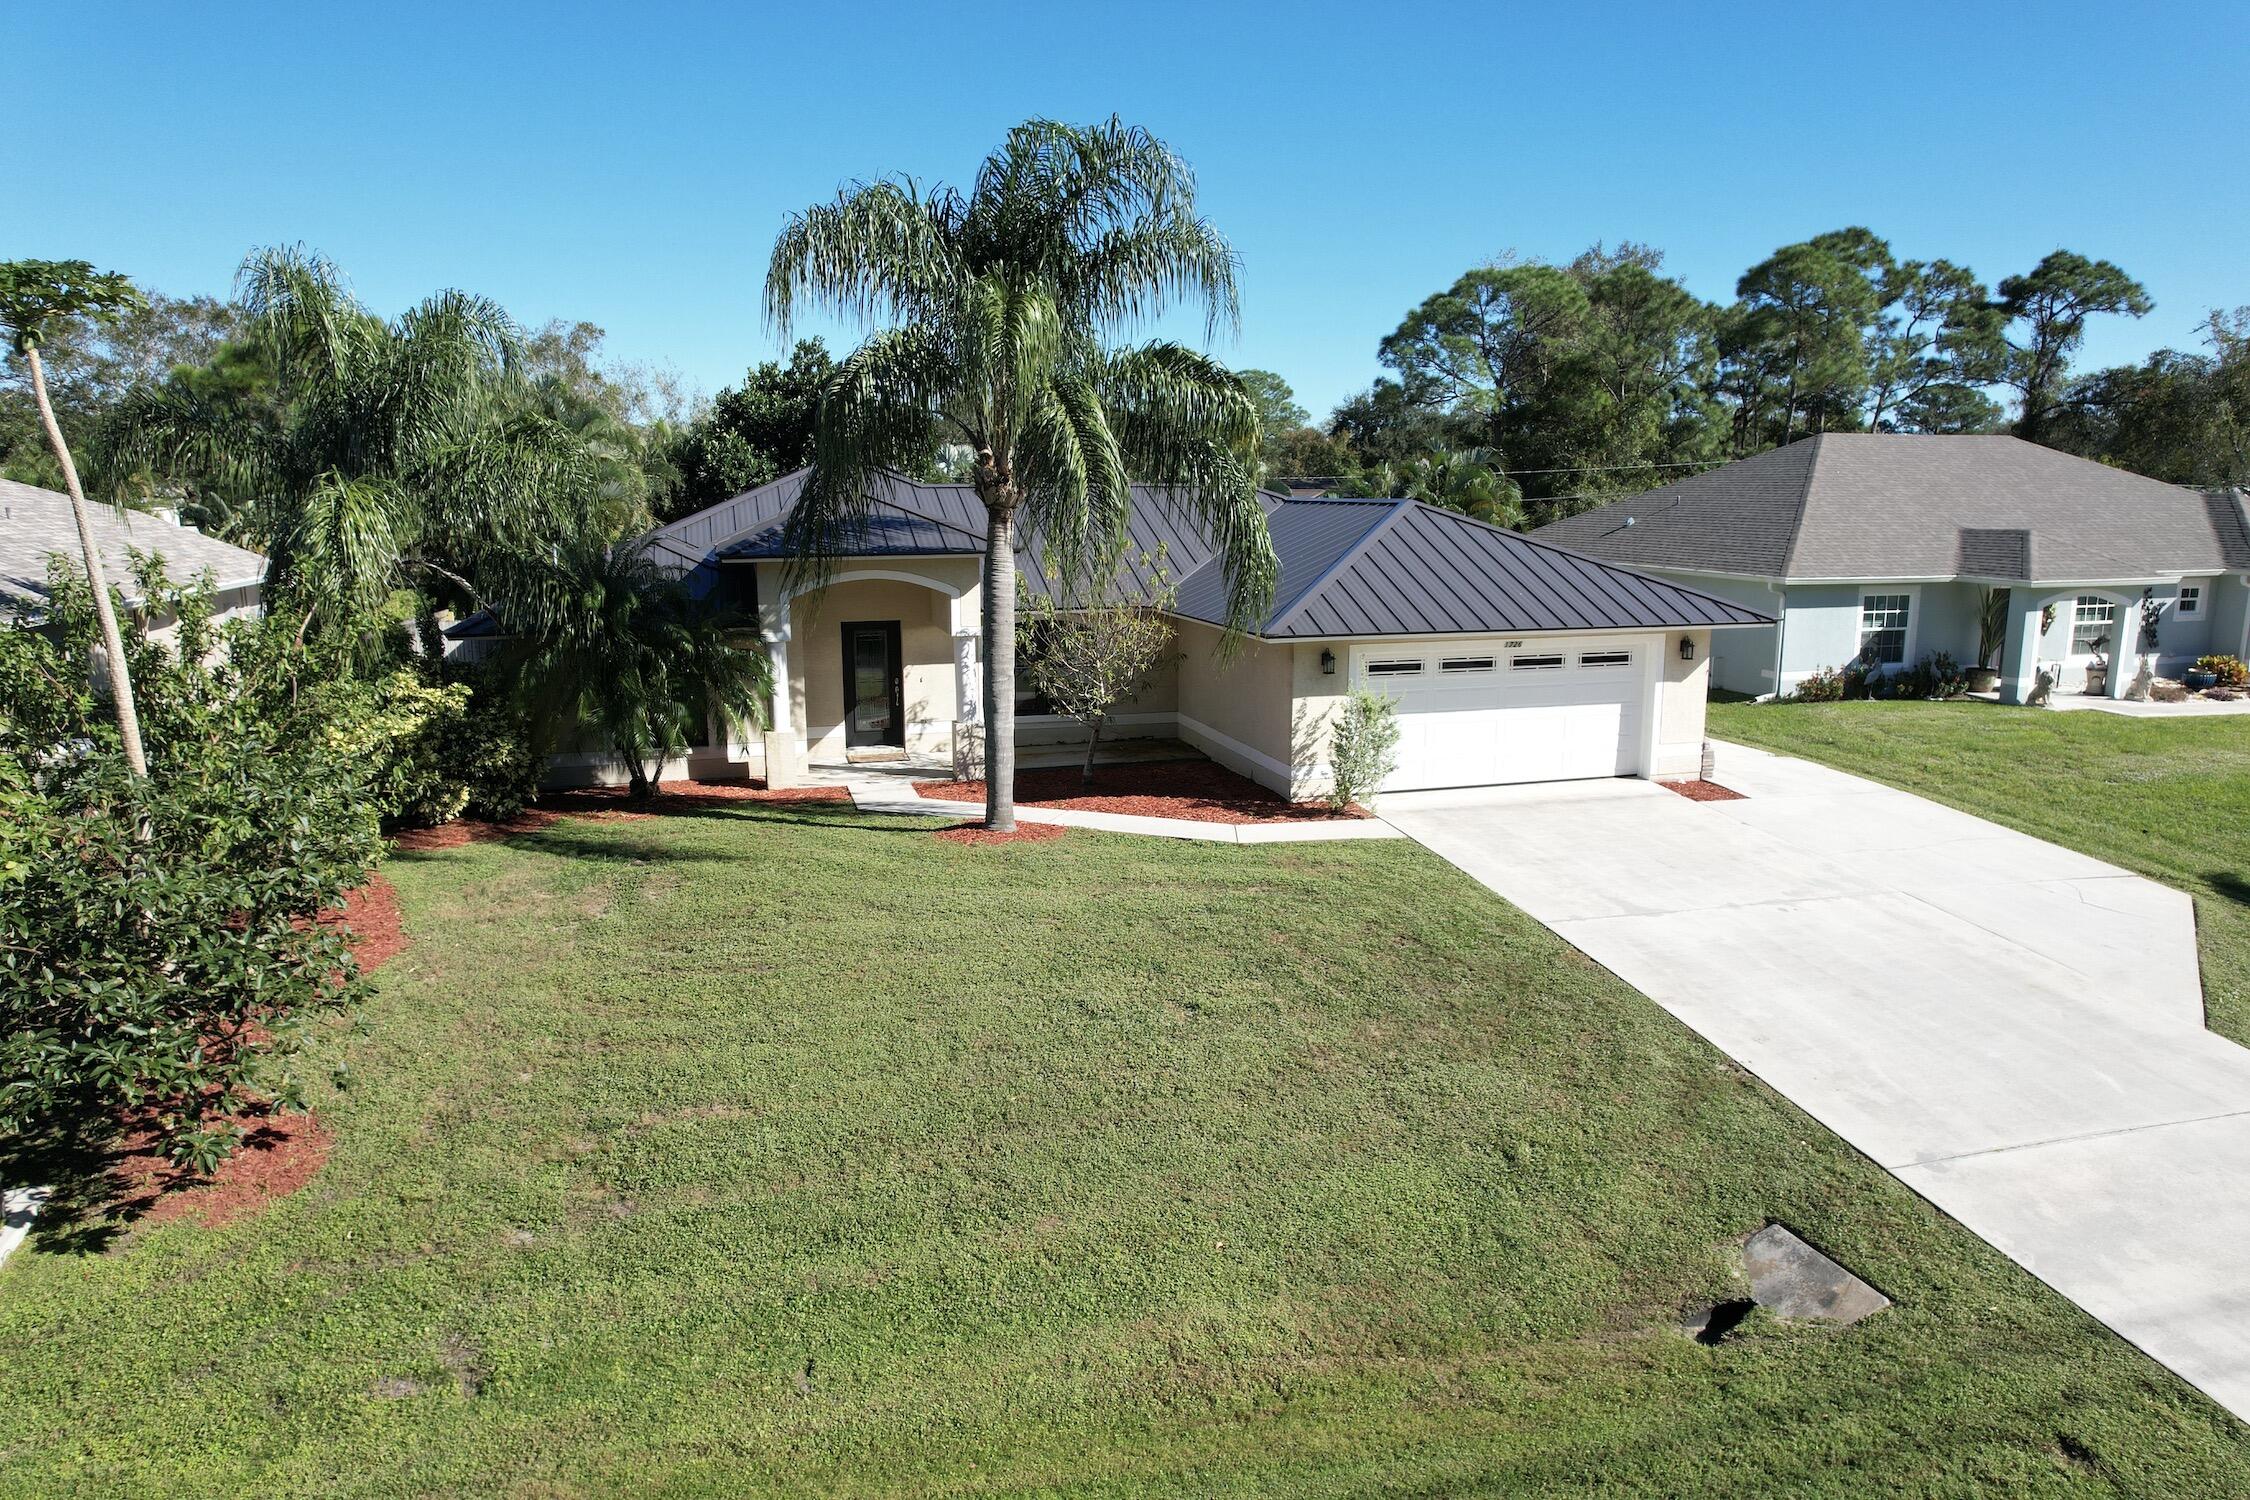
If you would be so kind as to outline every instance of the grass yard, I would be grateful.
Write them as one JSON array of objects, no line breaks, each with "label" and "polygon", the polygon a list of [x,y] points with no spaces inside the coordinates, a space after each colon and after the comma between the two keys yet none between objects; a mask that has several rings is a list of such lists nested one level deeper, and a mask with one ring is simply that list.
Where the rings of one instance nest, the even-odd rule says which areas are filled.
[{"label": "grass yard", "polygon": [[[338,1141],[324,1173],[257,1222],[135,1228],[98,1253],[27,1249],[0,1273],[0,1494],[1007,1495],[2220,1495],[2250,1488],[2250,1438],[2231,1419],[1926,1205],[1551,934],[1410,843],[1225,847],[1087,834],[993,850],[943,844],[919,821],[747,804],[640,822],[585,823],[390,862],[413,939],[358,1024],[332,1038],[318,1102]],[[1773,1218],[1788,1222],[1898,1301],[1850,1332],[1751,1321],[1714,1348],[1676,1331],[1682,1306],[1729,1295],[1716,1246]]]},{"label": "grass yard", "polygon": [[2250,1045],[2250,716],[2147,720],[2105,713],[2031,710],[1970,701],[1950,703],[1712,704],[1708,724],[1714,736],[1809,759],[1891,784],[2086,853],[2176,887],[2195,898],[2208,1020],[2215,1031]]}]

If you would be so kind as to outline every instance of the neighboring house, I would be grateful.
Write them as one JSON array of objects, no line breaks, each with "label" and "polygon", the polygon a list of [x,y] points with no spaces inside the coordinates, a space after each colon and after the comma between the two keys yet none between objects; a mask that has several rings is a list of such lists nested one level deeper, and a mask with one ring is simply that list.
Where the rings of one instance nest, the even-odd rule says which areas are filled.
[{"label": "neighboring house", "polygon": [[[214,619],[254,617],[260,609],[267,560],[261,555],[204,534],[177,519],[176,513],[127,511],[96,503],[89,506],[90,521],[111,587],[136,609],[140,605],[132,568],[133,552],[160,556],[174,582],[188,583],[207,576],[216,590]],[[58,555],[76,572],[83,573],[83,553],[69,498],[64,494],[0,479],[0,612],[42,617],[50,602],[47,583],[49,558]],[[147,627],[161,635],[169,621],[151,621]]]},{"label": "neighboring house", "polygon": [[[1715,643],[1714,684],[1758,696],[1791,691],[1808,675],[1867,656],[1887,668],[1908,665],[1941,650],[1964,666],[1978,665],[1980,609],[1989,591],[2005,591],[2005,641],[1995,658],[2005,701],[2023,701],[2042,669],[2055,675],[2060,691],[2082,691],[2097,655],[2125,665],[2107,674],[2106,693],[2122,694],[2142,654],[2170,676],[2206,652],[2245,654],[2250,638],[2250,519],[2241,493],[2209,493],[2173,486],[2006,436],[1830,434],[1812,437],[1544,527],[1534,537],[1688,584],[1778,617],[1771,628],[1730,633]],[[2157,613],[2154,651],[2143,639],[2144,603]]]},{"label": "neighboring house", "polygon": [[[1403,730],[1394,789],[1594,777],[1696,774],[1703,735],[1706,673],[1713,632],[1771,623],[1765,614],[1412,501],[1265,498],[1281,576],[1271,609],[1249,638],[1224,651],[1225,583],[1209,542],[1168,508],[1161,493],[1136,486],[1128,540],[1138,554],[1161,555],[1174,586],[1177,652],[1115,720],[1117,734],[1180,739],[1249,778],[1294,798],[1324,790],[1329,716],[1349,687],[1364,683],[1396,698]],[[785,526],[805,481],[802,471],[663,527],[648,540],[700,589],[717,591],[761,618],[779,682],[772,735],[759,740],[712,735],[681,770],[700,776],[765,775],[767,757],[825,763],[892,749],[942,761],[972,750],[982,714],[979,582],[986,516],[970,486],[888,479],[873,498],[862,537],[815,588],[792,588]],[[1019,745],[1083,742],[1076,724],[1043,714],[1027,689],[1018,688]],[[1027,585],[1045,586],[1036,538],[1019,559]],[[474,639],[490,622],[457,625],[456,638]]]}]

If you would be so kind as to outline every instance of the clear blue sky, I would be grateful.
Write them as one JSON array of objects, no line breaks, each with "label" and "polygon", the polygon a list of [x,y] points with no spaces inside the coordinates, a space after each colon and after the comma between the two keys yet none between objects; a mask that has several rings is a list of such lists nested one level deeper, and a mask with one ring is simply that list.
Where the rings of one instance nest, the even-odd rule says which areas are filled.
[{"label": "clear blue sky", "polygon": [[1198,168],[1205,207],[1244,258],[1244,332],[1221,356],[1282,372],[1317,416],[1376,375],[1375,344],[1412,304],[1498,252],[1565,259],[1594,240],[1652,242],[1699,295],[1725,300],[1739,272],[1781,242],[1864,222],[1907,257],[1953,257],[1994,282],[2060,245],[2118,262],[2149,286],[2157,312],[2097,327],[2085,357],[2106,364],[2189,343],[2208,309],[2250,302],[2250,196],[2239,85],[2250,72],[2250,26],[2240,5],[1830,6],[1356,5],[754,5],[60,4],[20,1],[0,14],[0,45],[13,85],[0,256],[85,257],[169,293],[222,292],[251,245],[302,240],[341,262],[368,303],[389,313],[444,285],[491,294],[527,323],[584,318],[607,328],[611,357],[671,366],[708,393],[777,348],[758,306],[763,264],[783,217],[853,178],[900,172],[962,181],[1013,121],[1038,114],[1081,120],[1117,113],[1164,136]]}]

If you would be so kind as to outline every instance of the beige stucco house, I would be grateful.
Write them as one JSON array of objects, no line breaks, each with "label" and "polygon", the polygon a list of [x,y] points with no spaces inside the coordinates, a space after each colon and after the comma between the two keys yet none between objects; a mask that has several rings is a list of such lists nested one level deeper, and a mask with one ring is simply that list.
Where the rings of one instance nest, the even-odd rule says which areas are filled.
[{"label": "beige stucco house", "polygon": [[[1176,739],[1275,791],[1301,799],[1325,789],[1329,718],[1348,688],[1364,683],[1396,699],[1402,731],[1399,766],[1385,790],[1608,776],[1694,775],[1699,761],[1712,632],[1770,624],[1758,612],[1412,501],[1265,498],[1281,576],[1269,614],[1227,650],[1225,579],[1209,542],[1155,491],[1136,488],[1129,540],[1135,556],[1161,556],[1174,589],[1175,650],[1109,725],[1107,736]],[[805,477],[798,473],[667,525],[646,542],[699,589],[721,595],[760,619],[779,683],[770,736],[712,725],[707,742],[669,773],[708,778],[767,776],[770,760],[817,764],[894,751],[946,765],[975,755],[986,714],[981,698],[980,577],[985,517],[970,487],[887,479],[853,548],[811,588],[794,581],[786,524]],[[1019,746],[1083,743],[1081,729],[1019,693]],[[1041,580],[1037,537],[1020,558],[1026,580]],[[585,756],[578,773],[599,776],[599,756]]]}]

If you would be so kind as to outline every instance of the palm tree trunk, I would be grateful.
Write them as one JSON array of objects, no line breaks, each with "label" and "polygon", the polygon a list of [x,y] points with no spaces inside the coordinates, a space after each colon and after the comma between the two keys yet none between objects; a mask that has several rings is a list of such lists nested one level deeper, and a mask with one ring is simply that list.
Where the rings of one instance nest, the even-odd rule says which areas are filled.
[{"label": "palm tree trunk", "polygon": [[126,762],[133,777],[146,778],[147,768],[122,639],[75,464],[52,409],[37,348],[33,346],[24,350],[43,427],[64,473],[103,640],[107,672]]},{"label": "palm tree trunk", "polygon": [[982,624],[984,653],[986,828],[998,832],[1015,831],[1015,690],[1016,570],[1013,549],[1012,511],[988,503],[987,547],[983,572]]}]

